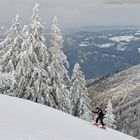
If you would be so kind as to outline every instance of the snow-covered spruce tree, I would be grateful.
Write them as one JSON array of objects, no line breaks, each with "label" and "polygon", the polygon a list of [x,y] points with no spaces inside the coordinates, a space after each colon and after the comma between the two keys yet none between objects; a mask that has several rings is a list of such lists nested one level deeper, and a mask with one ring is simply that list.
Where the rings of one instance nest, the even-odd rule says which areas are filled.
[{"label": "snow-covered spruce tree", "polygon": [[61,32],[59,28],[59,26],[57,22],[57,17],[55,17],[53,23],[51,30],[52,34],[51,38],[51,42],[49,50],[49,56],[50,54],[49,60],[49,64],[47,68],[48,73],[51,80],[50,86],[52,87],[51,92],[51,94],[53,97],[57,106],[57,109],[61,110],[65,112],[69,113],[71,112],[71,108],[70,101],[69,91],[67,90],[66,81],[69,81],[68,70],[67,72],[66,66],[68,69],[69,64],[68,63],[67,58],[61,49],[63,46],[63,41]]},{"label": "snow-covered spruce tree", "polygon": [[107,127],[114,128],[115,129],[116,128],[115,124],[116,120],[115,122],[115,117],[113,113],[113,110],[111,101],[109,100],[107,105],[105,119],[105,123]]},{"label": "snow-covered spruce tree", "polygon": [[20,20],[18,14],[17,14],[15,18],[13,20],[13,24],[11,28],[9,29],[6,37],[3,42],[0,43],[0,56],[1,54],[0,61],[0,68],[1,66],[0,71],[3,72],[13,72],[16,68],[18,62],[18,58],[17,57],[21,50],[21,45],[23,41],[24,36],[22,30],[21,23],[20,25]]},{"label": "snow-covered spruce tree", "polygon": [[13,86],[15,81],[13,73],[1,73],[0,71],[0,94],[7,94],[11,95],[11,93],[13,90]]},{"label": "snow-covered spruce tree", "polygon": [[90,105],[91,101],[89,97],[88,96],[88,91],[86,87],[86,83],[85,78],[80,69],[80,66],[77,62],[75,65],[71,79],[70,93],[71,97],[72,111],[72,115],[76,116],[85,120],[86,120],[90,121],[92,117],[90,116],[92,115]]},{"label": "snow-covered spruce tree", "polygon": [[24,29],[23,29],[26,35],[27,38],[31,33],[33,36],[34,40],[33,45],[33,49],[36,54],[37,54],[37,58],[42,66],[48,62],[48,54],[46,50],[47,47],[45,45],[44,28],[44,27],[39,18],[39,5],[40,7],[39,3],[36,3],[33,9],[33,13],[30,19],[30,24],[26,26],[24,26]]},{"label": "snow-covered spruce tree", "polygon": [[43,26],[39,20],[38,11],[39,4],[36,4],[34,8],[33,9],[33,14],[31,18],[31,22],[24,30],[26,37],[22,44],[22,51],[19,55],[19,60],[17,70],[16,80],[17,82],[16,94],[18,97],[27,99],[40,103],[53,107],[55,106],[55,103],[51,95],[50,93],[49,95],[49,89],[50,89],[48,85],[49,81],[48,75],[46,70],[44,70],[44,66],[47,62],[47,59],[48,55],[46,46],[44,45]]}]

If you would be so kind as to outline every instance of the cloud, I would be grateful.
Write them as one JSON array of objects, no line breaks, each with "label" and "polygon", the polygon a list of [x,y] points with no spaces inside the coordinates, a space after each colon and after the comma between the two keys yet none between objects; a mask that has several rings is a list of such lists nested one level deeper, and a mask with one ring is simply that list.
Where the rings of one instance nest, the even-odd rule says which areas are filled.
[{"label": "cloud", "polygon": [[140,0],[106,0],[105,3],[114,5],[118,5],[131,4],[140,4]]},{"label": "cloud", "polygon": [[[137,3],[140,3],[140,0],[0,0],[0,18],[1,16],[0,24],[4,25],[12,23],[11,22],[11,20],[18,12],[21,17],[21,21],[25,24],[29,22],[29,19],[32,13],[32,9],[36,1],[40,3],[40,8],[39,12],[40,16],[43,21],[47,22],[47,26],[51,25],[54,16],[57,15],[59,19],[60,25],[70,27],[82,26],[91,25],[97,25],[126,24],[139,24],[140,26],[139,11],[140,5]],[[116,7],[113,5],[118,5],[116,4],[121,5],[126,4],[126,6],[120,6]]]}]

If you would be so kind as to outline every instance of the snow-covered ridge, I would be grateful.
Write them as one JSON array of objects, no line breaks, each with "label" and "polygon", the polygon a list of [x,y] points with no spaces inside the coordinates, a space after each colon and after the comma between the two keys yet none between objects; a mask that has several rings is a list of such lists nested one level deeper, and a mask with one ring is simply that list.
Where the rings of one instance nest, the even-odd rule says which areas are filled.
[{"label": "snow-covered ridge", "polygon": [[126,70],[121,71],[117,73],[112,74],[96,80],[89,88],[89,92],[92,99],[92,101],[94,105],[92,106],[98,106],[102,105],[103,107],[107,102],[110,98],[113,104],[115,113],[116,121],[117,122],[116,125],[118,130],[126,133],[136,137],[140,139],[140,92],[140,65],[136,65],[138,66],[135,66]]},{"label": "snow-covered ridge", "polygon": [[101,139],[108,140],[136,140],[136,139],[132,137],[116,131],[110,129],[104,130],[92,125],[91,123],[84,121],[62,112],[48,107],[18,98],[6,96],[4,95],[0,95],[0,110],[1,114],[0,119],[0,140],[103,140]]}]

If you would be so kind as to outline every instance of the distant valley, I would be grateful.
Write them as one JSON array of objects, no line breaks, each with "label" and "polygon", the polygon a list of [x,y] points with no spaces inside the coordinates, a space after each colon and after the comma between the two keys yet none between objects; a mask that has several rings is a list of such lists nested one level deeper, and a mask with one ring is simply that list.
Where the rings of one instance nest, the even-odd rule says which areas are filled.
[{"label": "distant valley", "polygon": [[70,73],[72,70],[74,65],[77,61],[81,64],[82,70],[88,80],[89,79],[98,78],[114,72],[122,70],[138,64],[140,63],[140,31],[137,29],[132,28],[132,29],[113,30],[109,29],[101,31],[93,32],[95,31],[83,31],[67,33],[64,34],[64,51],[68,58],[70,65]]}]

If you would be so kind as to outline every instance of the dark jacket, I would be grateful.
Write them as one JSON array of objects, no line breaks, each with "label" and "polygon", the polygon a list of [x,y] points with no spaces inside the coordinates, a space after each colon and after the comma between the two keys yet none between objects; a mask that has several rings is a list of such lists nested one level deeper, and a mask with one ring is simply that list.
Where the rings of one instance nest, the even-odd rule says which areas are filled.
[{"label": "dark jacket", "polygon": [[101,109],[97,109],[97,111],[93,111],[93,113],[97,114],[99,118],[103,118],[105,115],[105,111],[104,111]]}]

